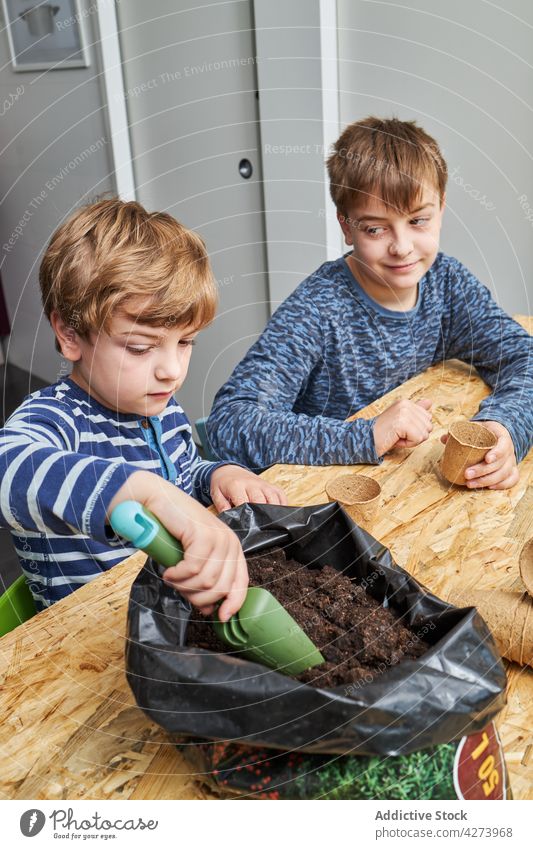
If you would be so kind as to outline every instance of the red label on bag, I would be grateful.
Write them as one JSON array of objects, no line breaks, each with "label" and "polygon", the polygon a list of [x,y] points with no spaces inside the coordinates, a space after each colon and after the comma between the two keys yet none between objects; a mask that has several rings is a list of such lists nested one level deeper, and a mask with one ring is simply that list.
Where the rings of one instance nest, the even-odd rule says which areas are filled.
[{"label": "red label on bag", "polygon": [[454,766],[454,785],[458,798],[466,800],[502,800],[506,798],[506,772],[501,743],[493,721],[482,731],[461,739],[456,752]]}]

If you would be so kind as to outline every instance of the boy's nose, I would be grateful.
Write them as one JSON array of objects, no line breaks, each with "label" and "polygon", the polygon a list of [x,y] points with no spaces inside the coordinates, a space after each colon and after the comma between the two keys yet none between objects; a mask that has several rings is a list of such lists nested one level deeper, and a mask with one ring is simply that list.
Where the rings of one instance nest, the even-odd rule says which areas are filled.
[{"label": "boy's nose", "polygon": [[169,355],[161,357],[155,368],[155,375],[158,380],[163,380],[176,382],[180,380],[182,373],[182,366],[180,362]]},{"label": "boy's nose", "polygon": [[390,253],[394,256],[397,256],[401,258],[407,257],[413,250],[413,245],[412,241],[407,234],[403,235],[399,235],[391,241],[389,248]]}]

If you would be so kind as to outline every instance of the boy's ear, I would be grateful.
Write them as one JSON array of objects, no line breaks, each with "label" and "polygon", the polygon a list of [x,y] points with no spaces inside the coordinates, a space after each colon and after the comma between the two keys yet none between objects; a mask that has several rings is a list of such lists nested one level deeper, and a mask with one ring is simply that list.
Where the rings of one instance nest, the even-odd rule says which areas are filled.
[{"label": "boy's ear", "polygon": [[342,230],[345,240],[346,245],[353,245],[353,239],[351,230],[347,219],[345,215],[338,210],[337,211],[337,218]]},{"label": "boy's ear", "polygon": [[81,357],[81,348],[79,342],[79,337],[74,328],[66,324],[57,311],[52,311],[50,318],[50,322],[61,350],[62,355],[71,362],[77,362]]}]

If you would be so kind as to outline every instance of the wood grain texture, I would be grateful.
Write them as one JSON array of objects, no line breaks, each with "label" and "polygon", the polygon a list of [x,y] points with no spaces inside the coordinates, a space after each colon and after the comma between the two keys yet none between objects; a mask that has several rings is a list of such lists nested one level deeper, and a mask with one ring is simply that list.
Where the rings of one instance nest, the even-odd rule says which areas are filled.
[{"label": "wood grain texture", "polygon": [[[3,759],[0,781],[0,798],[71,799],[195,799],[214,798],[191,772],[169,736],[137,709],[124,674],[125,621],[129,589],[145,558],[139,553],[0,639],[0,742]],[[390,548],[397,561],[437,594],[445,597],[451,585],[523,590],[518,571],[518,556],[522,543],[533,534],[533,451],[522,464],[520,484],[506,492],[470,492],[447,484],[438,473],[438,461],[443,448],[438,438],[454,418],[471,416],[488,390],[477,376],[463,364],[453,362],[434,367],[358,413],[367,418],[385,409],[395,397],[432,397],[435,429],[430,440],[416,449],[394,453],[380,467],[356,466],[352,468],[378,479],[383,489],[383,506],[372,532]],[[499,727],[507,756],[515,798],[533,799],[533,670],[509,665],[508,704],[500,716]],[[337,474],[347,471],[346,467],[275,466],[263,476],[285,487],[291,505],[326,502],[325,483]],[[533,318],[521,317],[521,322],[532,332]]]}]

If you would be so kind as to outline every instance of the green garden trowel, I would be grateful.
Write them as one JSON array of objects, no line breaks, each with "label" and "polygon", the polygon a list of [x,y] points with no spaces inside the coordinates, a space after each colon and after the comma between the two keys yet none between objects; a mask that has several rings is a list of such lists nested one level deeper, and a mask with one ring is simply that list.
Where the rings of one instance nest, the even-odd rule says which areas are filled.
[{"label": "green garden trowel", "polygon": [[213,627],[218,637],[250,660],[261,662],[288,675],[297,675],[307,669],[326,662],[323,656],[284,607],[265,588],[249,587],[245,600],[239,611],[226,622],[214,621]]},{"label": "green garden trowel", "polygon": [[[226,622],[216,619],[212,626],[219,638],[248,659],[263,663],[288,675],[296,675],[310,668],[325,662],[324,657],[287,611],[270,592],[262,588],[250,587],[241,609]],[[119,535],[132,542],[134,546],[146,552],[157,562],[166,567],[175,566],[183,557],[183,550],[179,542],[164,528],[156,517],[140,503],[133,501],[124,501],[113,510],[110,519],[112,528]]]}]

